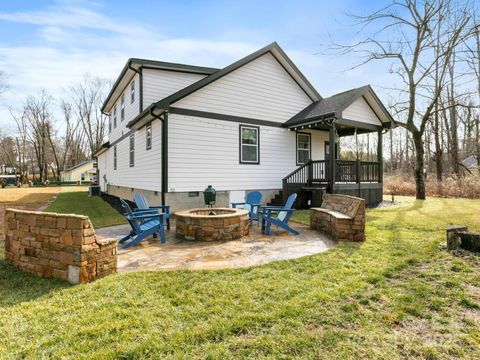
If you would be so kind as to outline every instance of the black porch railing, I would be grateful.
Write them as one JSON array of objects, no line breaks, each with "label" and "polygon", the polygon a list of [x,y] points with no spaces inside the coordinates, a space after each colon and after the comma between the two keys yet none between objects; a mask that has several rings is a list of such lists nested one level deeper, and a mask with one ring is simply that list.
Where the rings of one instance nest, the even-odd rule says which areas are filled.
[{"label": "black porch railing", "polygon": [[[311,160],[295,170],[282,179],[283,185],[283,195],[285,200],[291,194],[300,192],[302,188],[313,187],[325,188],[327,191],[332,192],[328,185],[331,179],[330,174],[329,160]],[[376,183],[381,182],[381,172],[380,162],[366,161],[335,160],[335,178],[334,183],[341,183],[345,184],[352,183]]]}]

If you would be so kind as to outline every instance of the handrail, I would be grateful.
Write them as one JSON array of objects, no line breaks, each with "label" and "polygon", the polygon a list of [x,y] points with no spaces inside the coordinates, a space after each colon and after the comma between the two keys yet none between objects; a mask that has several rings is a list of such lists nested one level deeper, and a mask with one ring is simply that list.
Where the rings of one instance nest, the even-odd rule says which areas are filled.
[{"label": "handrail", "polygon": [[287,180],[287,178],[291,177],[292,176],[300,171],[314,161],[310,160],[308,160],[306,163],[294,170],[283,178],[282,181]]}]

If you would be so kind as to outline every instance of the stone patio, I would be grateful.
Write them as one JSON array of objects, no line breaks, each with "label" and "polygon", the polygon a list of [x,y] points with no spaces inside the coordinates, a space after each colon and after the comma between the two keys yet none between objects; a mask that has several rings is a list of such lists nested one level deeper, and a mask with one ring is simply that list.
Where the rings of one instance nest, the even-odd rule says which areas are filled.
[{"label": "stone patio", "polygon": [[[205,242],[187,241],[176,238],[174,224],[171,230],[166,232],[166,244],[160,244],[159,239],[151,239],[131,248],[118,250],[118,271],[122,272],[146,270],[175,270],[186,269],[191,270],[237,268],[264,264],[274,261],[292,259],[323,252],[335,246],[336,242],[320,232],[310,230],[308,226],[295,223],[291,225],[301,233],[296,237],[289,233],[272,228],[272,235],[268,236],[261,234],[260,228],[255,224],[250,229],[250,235],[237,240],[212,242]],[[121,238],[130,231],[129,225],[120,225],[96,230],[97,238]]]}]

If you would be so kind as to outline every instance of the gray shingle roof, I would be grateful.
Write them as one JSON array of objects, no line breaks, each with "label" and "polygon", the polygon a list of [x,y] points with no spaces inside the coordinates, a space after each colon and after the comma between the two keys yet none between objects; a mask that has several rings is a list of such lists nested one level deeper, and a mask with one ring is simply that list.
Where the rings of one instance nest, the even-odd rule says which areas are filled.
[{"label": "gray shingle roof", "polygon": [[371,87],[368,85],[365,86],[345,91],[313,103],[287,121],[283,126],[293,126],[304,123],[309,120],[313,120],[329,116],[334,116],[340,113],[367,90]]}]

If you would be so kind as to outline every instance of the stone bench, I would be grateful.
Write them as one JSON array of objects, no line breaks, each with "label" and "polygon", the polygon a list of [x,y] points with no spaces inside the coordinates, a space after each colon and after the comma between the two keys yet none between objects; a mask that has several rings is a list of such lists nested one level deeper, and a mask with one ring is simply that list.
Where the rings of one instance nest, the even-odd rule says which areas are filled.
[{"label": "stone bench", "polygon": [[330,235],[336,240],[357,241],[365,241],[365,200],[360,198],[345,195],[331,194],[325,193],[323,198],[322,207],[318,208],[311,208],[310,225],[311,229],[322,231]]},{"label": "stone bench", "polygon": [[5,259],[17,268],[39,276],[67,280],[72,284],[87,283],[97,278],[117,272],[117,244],[115,239],[97,239],[92,224],[87,216],[28,211],[13,209],[5,209]]}]

